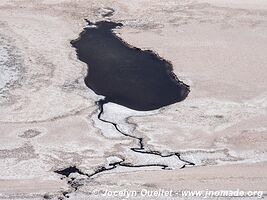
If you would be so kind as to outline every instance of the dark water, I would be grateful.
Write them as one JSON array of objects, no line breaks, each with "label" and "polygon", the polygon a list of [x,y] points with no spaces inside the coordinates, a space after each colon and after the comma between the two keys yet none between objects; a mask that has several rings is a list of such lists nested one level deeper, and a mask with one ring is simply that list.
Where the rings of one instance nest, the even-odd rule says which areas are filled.
[{"label": "dark water", "polygon": [[82,175],[86,175],[77,168],[75,167],[77,166],[71,166],[62,170],[56,170],[55,172],[59,174],[63,175],[67,177],[70,177],[68,176],[72,173],[77,173]]},{"label": "dark water", "polygon": [[[77,54],[79,59],[88,64],[88,73],[85,79],[85,84],[97,94],[105,96],[107,102],[111,102],[119,104],[135,110],[141,110],[146,111],[156,109],[184,100],[187,96],[189,92],[189,86],[179,81],[172,71],[172,67],[171,63],[161,58],[151,51],[146,50],[144,51],[130,46],[124,42],[111,31],[115,28],[123,26],[121,23],[117,23],[105,21],[101,21],[94,24],[88,21],[89,27],[85,28],[78,39],[70,43],[76,48]],[[97,27],[90,27],[94,25]]]}]

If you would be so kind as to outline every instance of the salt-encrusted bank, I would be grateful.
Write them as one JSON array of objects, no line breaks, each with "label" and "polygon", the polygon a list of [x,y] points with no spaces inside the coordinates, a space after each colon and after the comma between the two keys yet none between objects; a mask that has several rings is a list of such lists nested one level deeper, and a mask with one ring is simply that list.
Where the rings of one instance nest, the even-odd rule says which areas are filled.
[{"label": "salt-encrusted bank", "polygon": [[[91,1],[52,0],[36,1],[32,0],[22,1],[0,0],[0,35],[8,36],[13,47],[18,50],[20,57],[19,62],[23,67],[23,73],[19,83],[8,89],[5,100],[0,102],[0,198],[13,199],[26,198],[41,199],[46,197],[58,198],[73,190],[68,182],[72,178],[83,184],[75,192],[69,193],[70,199],[93,198],[100,199],[89,193],[95,189],[118,189],[138,190],[142,188],[191,190],[214,189],[267,190],[266,157],[267,126],[266,103],[267,95],[266,46],[267,40],[266,3],[251,0],[222,3],[216,0],[180,1],[173,0],[163,1],[155,0],[149,1],[139,0],[133,1],[107,0]],[[83,174],[92,174],[104,167],[108,168],[126,158],[132,163],[136,164],[150,162],[142,153],[140,158],[129,149],[137,144],[135,139],[118,134],[111,124],[103,123],[98,120],[99,109],[95,102],[102,98],[96,95],[85,86],[84,81],[88,67],[77,59],[75,50],[71,47],[70,43],[86,25],[84,18],[89,19],[94,22],[108,19],[125,24],[123,28],[114,30],[127,43],[142,49],[152,50],[171,62],[174,67],[174,72],[180,80],[190,85],[191,93],[185,101],[161,109],[147,115],[138,114],[113,104],[106,104],[102,118],[117,123],[125,132],[143,138],[146,149],[163,153],[176,152],[181,153],[181,158],[196,163],[195,167],[180,169],[164,170],[152,166],[148,169],[119,166],[115,169],[101,173],[89,178],[82,174],[72,173],[68,178],[53,172],[75,165]],[[172,165],[176,162],[169,159],[167,164]],[[151,156],[153,162],[158,160]],[[121,114],[114,116],[115,111]]]}]

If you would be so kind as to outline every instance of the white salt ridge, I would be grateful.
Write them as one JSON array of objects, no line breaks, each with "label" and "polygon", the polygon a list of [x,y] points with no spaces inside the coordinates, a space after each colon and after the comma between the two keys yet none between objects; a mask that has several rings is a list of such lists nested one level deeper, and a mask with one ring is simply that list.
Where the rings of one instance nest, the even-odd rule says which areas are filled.
[{"label": "white salt ridge", "polygon": [[7,68],[5,64],[7,62],[8,58],[8,53],[4,47],[5,46],[0,46],[0,67],[1,65],[0,70],[0,89],[1,89],[5,86],[8,81],[9,77],[7,70]]},{"label": "white salt ridge", "polygon": [[0,96],[2,96],[3,92],[6,91],[7,88],[10,84],[18,79],[17,65],[15,61],[15,57],[11,57],[15,55],[12,55],[10,54],[11,50],[9,45],[5,44],[3,40],[1,38],[0,41]]}]

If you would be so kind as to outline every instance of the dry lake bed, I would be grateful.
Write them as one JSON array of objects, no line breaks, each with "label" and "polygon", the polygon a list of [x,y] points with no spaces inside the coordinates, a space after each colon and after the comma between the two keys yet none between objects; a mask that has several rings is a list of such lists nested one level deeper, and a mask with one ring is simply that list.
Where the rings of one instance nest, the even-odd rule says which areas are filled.
[{"label": "dry lake bed", "polygon": [[[130,1],[118,0],[0,0],[0,199],[12,200],[69,199],[73,200],[94,199],[199,199],[208,197],[212,199],[265,199],[267,192],[267,9],[267,0],[134,0]],[[203,191],[199,194],[185,195],[185,191]],[[227,191],[236,193],[223,195],[217,191]]]}]

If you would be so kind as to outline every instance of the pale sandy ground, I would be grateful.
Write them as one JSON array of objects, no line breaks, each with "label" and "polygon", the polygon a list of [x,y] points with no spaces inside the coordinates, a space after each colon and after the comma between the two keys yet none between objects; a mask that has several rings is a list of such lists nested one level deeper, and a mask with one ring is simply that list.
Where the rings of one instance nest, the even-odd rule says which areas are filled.
[{"label": "pale sandy ground", "polygon": [[[97,167],[107,165],[114,160],[124,158],[129,162],[136,164],[145,164],[156,161],[170,165],[173,170],[162,170],[158,168],[135,168],[131,169],[120,167],[114,170],[100,174],[92,179],[82,179],[84,185],[78,191],[70,193],[70,199],[106,199],[108,198],[89,194],[94,190],[140,190],[144,188],[175,190],[258,190],[267,191],[267,68],[267,1],[263,0],[166,0],[136,0],[130,1],[116,0],[0,0],[0,67],[1,77],[5,75],[0,84],[0,199],[42,199],[45,193],[56,199],[65,191],[72,191],[66,180],[52,171],[75,164],[86,173],[93,173]],[[84,85],[83,80],[87,70],[86,65],[77,60],[75,52],[69,42],[77,37],[85,25],[84,18],[91,20],[102,20],[107,7],[113,8],[115,12],[111,19],[123,23],[125,27],[115,32],[127,42],[140,48],[153,50],[173,63],[175,72],[180,79],[191,86],[191,93],[185,101],[151,112],[137,112],[112,104],[106,104],[104,118],[117,122],[125,132],[145,138],[146,148],[163,152],[180,152],[183,158],[196,163],[195,167],[180,169],[184,162],[171,159],[164,160],[154,157],[135,154],[128,149],[136,145],[136,141],[120,136],[113,127],[96,120],[97,110],[95,103],[101,97],[97,96]]]}]

